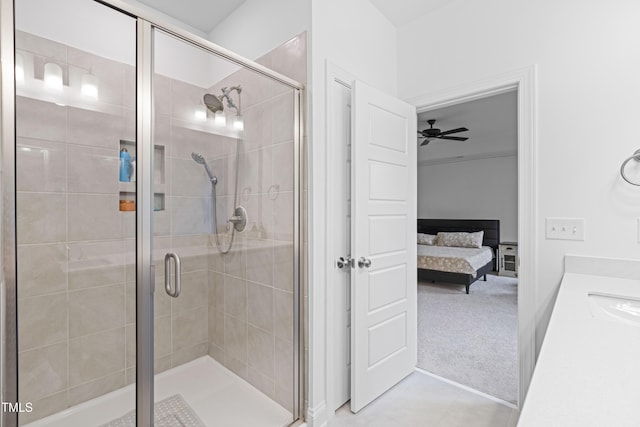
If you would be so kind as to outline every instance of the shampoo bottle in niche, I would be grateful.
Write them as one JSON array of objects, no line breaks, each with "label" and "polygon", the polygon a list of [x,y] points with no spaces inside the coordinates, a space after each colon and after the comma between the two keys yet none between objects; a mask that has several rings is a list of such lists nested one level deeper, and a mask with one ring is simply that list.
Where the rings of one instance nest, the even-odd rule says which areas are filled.
[{"label": "shampoo bottle in niche", "polygon": [[126,148],[122,148],[120,152],[120,157],[119,180],[122,182],[130,182],[130,175],[131,159],[129,154]]}]

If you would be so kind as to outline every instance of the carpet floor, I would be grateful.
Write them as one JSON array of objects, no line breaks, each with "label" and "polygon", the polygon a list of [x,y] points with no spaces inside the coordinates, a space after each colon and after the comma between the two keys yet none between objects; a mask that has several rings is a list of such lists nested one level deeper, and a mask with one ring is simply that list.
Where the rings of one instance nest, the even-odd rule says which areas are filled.
[{"label": "carpet floor", "polygon": [[517,345],[517,279],[491,275],[487,275],[487,282],[480,280],[471,285],[469,296],[465,292],[464,286],[443,283],[419,281],[418,286],[418,367],[442,377],[459,383],[498,398],[515,404],[517,400],[518,380]]}]

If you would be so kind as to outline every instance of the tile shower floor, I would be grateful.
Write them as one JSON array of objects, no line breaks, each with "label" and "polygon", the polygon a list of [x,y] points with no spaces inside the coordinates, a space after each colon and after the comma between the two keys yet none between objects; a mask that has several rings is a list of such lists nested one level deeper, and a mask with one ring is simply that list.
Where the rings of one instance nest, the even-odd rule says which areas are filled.
[{"label": "tile shower floor", "polygon": [[[208,356],[205,356],[188,363],[156,375],[156,402],[180,394],[206,426],[257,426],[280,427],[289,424],[293,415],[265,395]],[[135,387],[131,385],[27,425],[31,427],[87,427],[103,425],[124,415],[135,407]]]}]

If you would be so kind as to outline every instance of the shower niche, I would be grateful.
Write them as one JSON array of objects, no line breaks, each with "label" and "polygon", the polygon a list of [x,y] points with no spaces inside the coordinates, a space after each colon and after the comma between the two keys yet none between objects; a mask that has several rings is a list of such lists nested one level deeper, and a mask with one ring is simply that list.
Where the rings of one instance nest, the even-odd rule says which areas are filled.
[{"label": "shower niche", "polygon": [[[118,173],[119,175],[119,189],[120,211],[135,211],[136,179],[136,142],[127,140],[120,140],[120,161]],[[163,145],[154,145],[153,161],[154,173],[154,211],[165,211],[165,193],[166,171],[165,148]],[[124,157],[122,153],[128,153]]]}]

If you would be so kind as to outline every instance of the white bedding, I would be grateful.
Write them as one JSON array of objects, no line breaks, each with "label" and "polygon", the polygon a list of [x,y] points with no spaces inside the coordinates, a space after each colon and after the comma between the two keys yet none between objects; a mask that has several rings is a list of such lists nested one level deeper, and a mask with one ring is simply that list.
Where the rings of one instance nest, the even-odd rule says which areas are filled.
[{"label": "white bedding", "polygon": [[457,273],[471,274],[474,279],[477,274],[477,270],[489,263],[493,258],[493,249],[485,246],[481,248],[469,248],[438,246],[417,245],[417,253],[418,257],[417,264],[418,268]]}]

